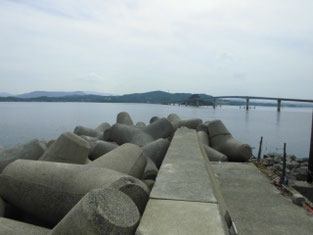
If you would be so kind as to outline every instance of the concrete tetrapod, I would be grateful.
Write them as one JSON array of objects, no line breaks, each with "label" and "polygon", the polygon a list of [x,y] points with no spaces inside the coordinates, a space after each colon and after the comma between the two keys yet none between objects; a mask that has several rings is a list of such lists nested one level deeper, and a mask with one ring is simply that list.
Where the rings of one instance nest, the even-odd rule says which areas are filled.
[{"label": "concrete tetrapod", "polygon": [[166,118],[162,118],[143,128],[139,128],[134,126],[129,126],[122,124],[114,124],[110,130],[110,139],[120,145],[126,143],[131,143],[135,144],[139,146],[143,146],[159,138],[166,138],[173,133],[173,128],[170,122]]},{"label": "concrete tetrapod", "polygon": [[143,177],[141,177],[145,180],[155,180],[156,177],[158,173],[158,169],[153,161],[154,160],[152,160],[148,157],[146,157],[147,161],[147,162],[146,166],[144,170]]},{"label": "concrete tetrapod", "polygon": [[130,126],[134,126],[134,124],[129,114],[130,113],[125,112],[122,112],[118,113],[116,121],[116,123],[121,124],[127,125]]},{"label": "concrete tetrapod", "polygon": [[165,155],[167,151],[170,144],[171,143],[167,140],[162,138],[160,138],[156,140],[143,146],[142,149],[146,156],[150,158],[155,164],[157,168],[160,168],[161,165]]},{"label": "concrete tetrapod", "polygon": [[105,122],[103,123],[102,123],[97,127],[95,129],[87,127],[82,126],[78,126],[74,129],[73,133],[80,136],[87,136],[99,139],[100,140],[104,139],[103,138],[103,135],[104,131],[105,131],[111,127],[111,126],[109,123]]},{"label": "concrete tetrapod", "polygon": [[105,154],[93,161],[87,165],[97,167],[102,167],[114,170],[140,179],[142,178],[145,167],[147,163],[147,160],[141,148],[133,144],[127,143],[118,147],[106,154]]},{"label": "concrete tetrapod", "polygon": [[63,235],[92,234],[96,235],[101,234],[133,234],[140,220],[140,215],[136,206],[130,198],[125,194],[113,188],[109,188],[105,189],[95,189],[86,194],[52,230],[50,235]]},{"label": "concrete tetrapod", "polygon": [[136,125],[136,127],[141,128],[145,128],[146,126],[147,125],[143,122],[137,122]]},{"label": "concrete tetrapod", "polygon": [[149,123],[151,124],[156,121],[160,119],[159,117],[155,116],[154,116],[150,119]]},{"label": "concrete tetrapod", "polygon": [[89,158],[92,160],[94,160],[109,152],[118,147],[118,145],[112,142],[104,141],[99,140],[94,143],[94,146],[93,146],[89,155]]},{"label": "concrete tetrapod", "polygon": [[27,235],[47,235],[50,231],[50,229],[45,228],[22,222],[6,218],[2,217],[0,219],[0,234],[7,235],[22,235],[20,234]]},{"label": "concrete tetrapod", "polygon": [[170,121],[174,128],[174,130],[175,130],[180,127],[184,126],[189,128],[192,129],[197,129],[197,127],[203,123],[201,119],[196,119],[182,120],[178,115],[173,113],[174,114],[170,114],[167,119]]},{"label": "concrete tetrapod", "polygon": [[209,142],[209,138],[207,133],[203,131],[197,131],[197,135],[198,135],[199,142],[202,146],[206,153],[206,154],[210,161],[228,161],[228,160],[227,156],[210,147],[208,144]]},{"label": "concrete tetrapod", "polygon": [[0,198],[0,217],[3,217],[5,213],[5,203],[1,197]]},{"label": "concrete tetrapod", "polygon": [[49,223],[51,225],[57,224],[78,201],[88,192],[93,189],[112,187],[126,194],[134,201],[140,212],[143,212],[149,196],[149,190],[143,182],[133,177],[108,169],[88,166],[84,165],[50,162],[26,160],[17,160],[6,167],[0,177],[0,196],[7,201],[18,208]]},{"label": "concrete tetrapod", "polygon": [[84,164],[88,162],[88,156],[90,149],[88,142],[77,135],[70,132],[66,132],[61,135],[52,146],[49,147],[45,153],[41,156],[39,160],[43,161],[64,162],[69,163]]},{"label": "concrete tetrapod", "polygon": [[227,156],[229,161],[233,161],[242,162],[247,161],[252,156],[252,152],[251,147],[247,144],[245,144],[233,138],[233,137],[224,125],[221,120],[216,120],[209,123],[208,128],[210,142],[212,147],[218,151],[226,155]]},{"label": "concrete tetrapod", "polygon": [[28,159],[35,160],[39,159],[42,154],[47,150],[45,142],[36,139],[31,141],[24,144],[19,145],[3,150],[0,151],[0,174],[4,168],[9,164],[14,161],[18,159]]}]

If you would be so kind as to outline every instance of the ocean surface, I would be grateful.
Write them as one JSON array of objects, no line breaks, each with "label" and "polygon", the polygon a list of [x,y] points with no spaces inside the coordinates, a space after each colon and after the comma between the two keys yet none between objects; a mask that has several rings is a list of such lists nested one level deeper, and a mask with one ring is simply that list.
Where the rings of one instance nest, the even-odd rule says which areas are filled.
[{"label": "ocean surface", "polygon": [[277,112],[275,107],[259,107],[253,108],[247,111],[243,108],[236,106],[224,106],[214,109],[211,107],[197,107],[175,106],[151,104],[105,103],[40,103],[0,102],[0,146],[8,147],[23,143],[35,138],[46,140],[55,139],[62,133],[68,131],[73,131],[77,125],[81,125],[89,127],[97,127],[101,122],[115,123],[117,114],[122,111],[128,112],[131,116],[134,122],[144,121],[147,125],[152,116],[166,117],[172,113],[176,113],[183,119],[200,118],[204,121],[218,119],[222,120],[234,137],[253,146],[254,155],[257,155],[260,138],[263,135],[263,148],[262,153],[275,152],[282,153],[283,149],[283,144],[287,142],[287,154],[293,154],[299,157],[309,157],[309,146],[311,134],[312,108],[282,108],[281,112]]}]

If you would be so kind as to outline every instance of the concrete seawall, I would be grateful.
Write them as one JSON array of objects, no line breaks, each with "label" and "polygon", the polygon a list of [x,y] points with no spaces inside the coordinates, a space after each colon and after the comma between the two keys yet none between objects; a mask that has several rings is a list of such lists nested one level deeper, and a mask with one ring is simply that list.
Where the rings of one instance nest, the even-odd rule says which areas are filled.
[{"label": "concrete seawall", "polygon": [[196,131],[183,127],[176,131],[174,137],[162,164],[145,211],[136,233],[137,235],[156,234],[228,234],[222,211],[216,195],[214,183],[211,179],[206,166],[205,157],[199,143]]}]

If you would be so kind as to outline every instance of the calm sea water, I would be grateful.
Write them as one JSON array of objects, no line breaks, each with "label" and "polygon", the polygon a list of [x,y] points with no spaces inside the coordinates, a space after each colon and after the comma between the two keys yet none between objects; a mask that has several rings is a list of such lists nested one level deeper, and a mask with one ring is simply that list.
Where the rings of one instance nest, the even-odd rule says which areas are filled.
[{"label": "calm sea water", "polygon": [[95,127],[103,122],[107,122],[111,124],[115,123],[117,114],[122,111],[129,112],[134,122],[142,121],[148,124],[152,116],[166,117],[171,113],[176,113],[183,119],[196,118],[200,118],[204,121],[218,119],[222,120],[233,136],[255,148],[253,153],[256,155],[261,135],[263,138],[263,153],[270,152],[282,152],[283,147],[283,143],[287,143],[287,153],[296,155],[298,157],[308,157],[309,153],[309,145],[311,133],[312,109],[308,108],[283,108],[281,112],[277,112],[275,107],[259,107],[247,111],[234,106],[225,106],[214,109],[211,107],[196,107],[174,106],[147,104],[130,104],[92,103],[0,103],[0,146],[8,147],[37,138],[48,140],[56,138],[62,133],[68,131],[73,131],[76,125],[81,125],[91,127]]}]

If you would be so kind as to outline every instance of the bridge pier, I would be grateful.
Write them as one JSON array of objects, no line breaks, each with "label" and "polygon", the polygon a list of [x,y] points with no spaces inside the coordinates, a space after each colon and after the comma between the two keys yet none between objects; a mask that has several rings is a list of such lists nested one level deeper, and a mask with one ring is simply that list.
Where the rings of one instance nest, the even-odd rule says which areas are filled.
[{"label": "bridge pier", "polygon": [[216,104],[216,99],[213,99],[213,107],[215,110]]},{"label": "bridge pier", "polygon": [[249,99],[246,99],[246,110],[249,110]]},{"label": "bridge pier", "polygon": [[281,108],[281,101],[279,98],[277,101],[277,111],[280,112]]}]

